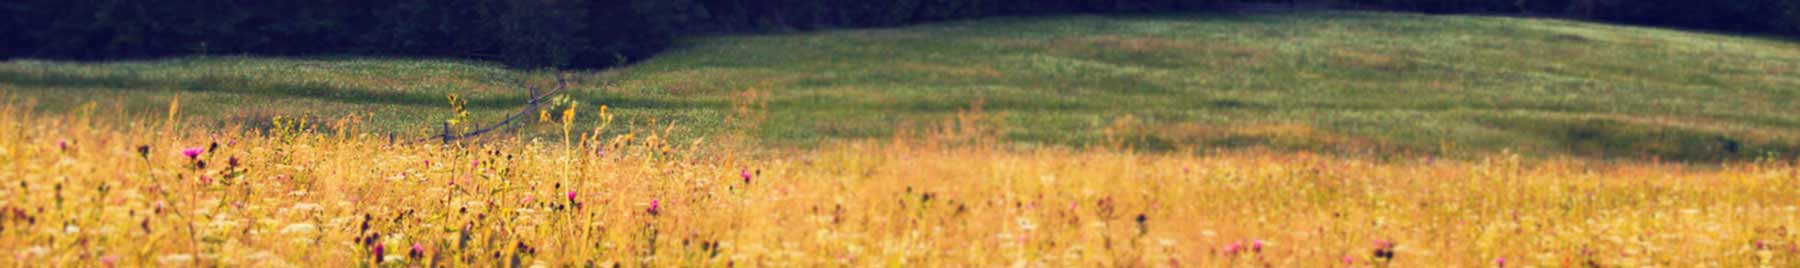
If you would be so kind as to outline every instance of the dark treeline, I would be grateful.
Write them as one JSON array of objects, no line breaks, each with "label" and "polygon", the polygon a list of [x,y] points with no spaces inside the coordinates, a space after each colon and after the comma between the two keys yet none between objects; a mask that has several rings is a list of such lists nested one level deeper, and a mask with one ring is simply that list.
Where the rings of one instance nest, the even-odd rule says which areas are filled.
[{"label": "dark treeline", "polygon": [[1246,2],[1311,2],[1345,6],[1442,13],[1477,13],[1545,15],[1630,23],[1758,33],[1800,34],[1800,0],[1293,0],[666,0],[198,0],[174,1],[113,0],[16,0],[0,4],[0,56],[87,60],[153,57],[192,54],[264,54],[268,55],[361,54],[456,57],[495,60],[517,66],[604,67],[650,57],[680,35],[709,32],[739,32],[889,26],[968,18],[1067,13],[1123,13],[1210,10]]}]

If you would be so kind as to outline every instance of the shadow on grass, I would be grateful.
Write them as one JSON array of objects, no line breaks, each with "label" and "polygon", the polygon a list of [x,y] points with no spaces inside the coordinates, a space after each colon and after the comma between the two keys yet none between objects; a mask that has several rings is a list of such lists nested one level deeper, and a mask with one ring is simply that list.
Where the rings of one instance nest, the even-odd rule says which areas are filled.
[{"label": "shadow on grass", "polygon": [[[214,92],[264,96],[305,98],[344,103],[425,106],[448,106],[445,96],[386,91],[380,89],[351,87],[318,82],[280,83],[263,82],[241,77],[218,76],[210,75],[194,79],[154,78],[135,75],[112,74],[99,77],[61,73],[30,74],[11,70],[0,70],[0,81],[9,84],[11,88],[31,89],[38,88],[90,88],[121,91],[168,89],[192,92]],[[524,105],[525,94],[509,94],[504,96],[470,97],[467,105],[472,108],[504,108]]]},{"label": "shadow on grass", "polygon": [[1521,132],[1553,142],[1564,153],[1576,156],[1606,159],[1656,159],[1689,162],[1721,162],[1754,160],[1766,158],[1792,159],[1800,155],[1800,144],[1784,139],[1666,125],[1662,125],[1603,118],[1565,118],[1484,116],[1473,119],[1477,122],[1503,130]]}]

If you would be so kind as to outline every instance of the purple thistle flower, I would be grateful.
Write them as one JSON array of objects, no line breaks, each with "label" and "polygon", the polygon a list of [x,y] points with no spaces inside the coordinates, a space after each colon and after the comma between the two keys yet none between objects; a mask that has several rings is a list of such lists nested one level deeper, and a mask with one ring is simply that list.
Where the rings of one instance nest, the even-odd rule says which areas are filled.
[{"label": "purple thistle flower", "polygon": [[1244,246],[1242,241],[1238,241],[1230,244],[1225,247],[1224,252],[1228,255],[1237,255],[1242,251]]},{"label": "purple thistle flower", "polygon": [[1395,257],[1395,249],[1396,245],[1394,242],[1386,240],[1378,240],[1374,243],[1376,248],[1373,253],[1374,257],[1385,262],[1390,261]]},{"label": "purple thistle flower", "polygon": [[577,196],[577,192],[575,190],[571,190],[567,192],[567,199],[572,203],[576,201]]},{"label": "purple thistle flower", "polygon": [[740,172],[740,177],[742,178],[743,182],[747,184],[752,182],[753,174],[749,173],[747,169],[741,169]]},{"label": "purple thistle flower", "polygon": [[64,140],[59,141],[58,145],[60,150],[64,150],[64,151],[68,150],[69,144],[69,143],[66,139]]},{"label": "purple thistle flower", "polygon": [[1265,244],[1263,240],[1254,240],[1251,245],[1251,249],[1253,252],[1260,253],[1262,250]]},{"label": "purple thistle flower", "polygon": [[425,250],[424,246],[422,244],[415,242],[412,246],[410,251],[409,256],[413,258],[420,258],[424,256]]},{"label": "purple thistle flower", "polygon": [[660,208],[659,203],[659,199],[652,199],[647,210],[648,213],[652,215],[658,215],[659,213]]},{"label": "purple thistle flower", "polygon": [[182,155],[186,156],[192,160],[196,160],[199,155],[205,152],[205,148],[201,147],[191,147],[181,151]]},{"label": "purple thistle flower", "polygon": [[1495,261],[1496,266],[1502,268],[1506,267],[1507,261],[1505,257],[1498,257]]},{"label": "purple thistle flower", "polygon": [[383,259],[385,248],[384,244],[380,243],[376,243],[373,248],[372,251],[375,263],[380,264]]}]

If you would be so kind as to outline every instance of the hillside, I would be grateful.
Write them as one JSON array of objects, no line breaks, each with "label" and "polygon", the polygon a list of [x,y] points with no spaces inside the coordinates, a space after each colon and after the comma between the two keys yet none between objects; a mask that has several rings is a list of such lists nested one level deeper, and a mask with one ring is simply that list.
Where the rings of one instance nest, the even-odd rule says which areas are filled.
[{"label": "hillside", "polygon": [[[880,29],[683,39],[671,52],[626,68],[578,73],[573,96],[588,109],[604,103],[624,120],[672,122],[691,137],[738,136],[776,145],[808,146],[835,139],[886,138],[901,130],[937,124],[978,102],[1005,139],[1024,147],[1103,144],[1109,132],[1131,146],[1148,149],[1272,148],[1278,150],[1446,154],[1457,155],[1513,150],[1529,154],[1638,159],[1711,160],[1800,155],[1800,65],[1800,44],[1791,41],[1556,20],[1332,11],[1288,13],[1198,14],[1117,17],[1083,16],[991,19]],[[491,63],[422,59],[199,57],[112,63],[72,63],[23,60],[0,63],[0,91],[39,101],[41,111],[73,111],[86,102],[123,103],[121,114],[157,118],[177,94],[187,119],[260,126],[275,116],[313,115],[324,120],[350,114],[364,115],[375,132],[422,138],[451,115],[445,96],[452,93],[468,97],[477,121],[491,122],[518,108],[526,93],[522,85],[548,86],[550,74],[506,69]],[[580,122],[593,122],[592,112],[584,110]]]}]

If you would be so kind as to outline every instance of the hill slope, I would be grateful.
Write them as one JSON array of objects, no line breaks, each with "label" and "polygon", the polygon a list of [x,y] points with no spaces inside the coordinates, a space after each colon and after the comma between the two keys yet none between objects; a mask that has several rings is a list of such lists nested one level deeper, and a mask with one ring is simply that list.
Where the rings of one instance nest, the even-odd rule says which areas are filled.
[{"label": "hill slope", "polygon": [[[1115,17],[1079,16],[978,20],[901,28],[685,39],[674,51],[631,67],[579,75],[574,97],[588,105],[607,103],[624,119],[674,121],[695,137],[738,133],[774,144],[807,145],[834,138],[880,138],[894,135],[896,128],[940,123],[980,99],[1007,139],[1026,145],[1101,144],[1110,132],[1136,146],[1155,149],[1269,147],[1284,150],[1408,152],[1459,154],[1507,149],[1545,155],[1708,160],[1800,155],[1800,44],[1775,40],[1555,20],[1328,11],[1316,12]],[[182,95],[183,110],[216,120],[255,123],[274,115],[309,114],[327,116],[365,113],[379,130],[421,136],[449,115],[445,94],[467,95],[477,118],[490,122],[517,108],[527,82],[544,87],[549,75],[503,69],[491,64],[453,61],[350,58],[303,59],[184,58],[158,61],[88,64],[17,61],[0,64],[0,90],[42,101],[41,110],[69,110],[86,101],[123,101],[126,113],[158,114],[172,95]]]}]

